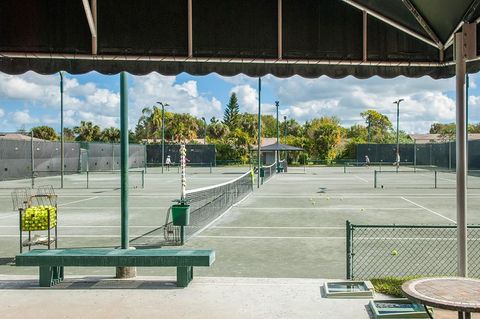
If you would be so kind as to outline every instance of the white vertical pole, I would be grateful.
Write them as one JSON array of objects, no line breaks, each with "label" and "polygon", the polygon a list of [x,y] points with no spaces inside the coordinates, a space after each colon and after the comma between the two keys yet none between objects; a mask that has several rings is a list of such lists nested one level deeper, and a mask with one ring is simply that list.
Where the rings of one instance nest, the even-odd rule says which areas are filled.
[{"label": "white vertical pole", "polygon": [[467,208],[466,199],[467,195],[466,174],[467,163],[466,158],[466,117],[465,94],[465,77],[466,67],[465,63],[463,33],[455,33],[455,40],[456,74],[456,194],[457,216],[457,230],[458,252],[458,276],[465,277],[468,275],[467,266],[467,225],[466,218]]}]

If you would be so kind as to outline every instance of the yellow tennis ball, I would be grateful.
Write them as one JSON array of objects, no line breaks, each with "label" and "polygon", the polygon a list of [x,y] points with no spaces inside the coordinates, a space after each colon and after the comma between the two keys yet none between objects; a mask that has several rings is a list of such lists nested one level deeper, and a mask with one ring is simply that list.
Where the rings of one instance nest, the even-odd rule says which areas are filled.
[{"label": "yellow tennis ball", "polygon": [[391,255],[393,256],[397,256],[398,255],[398,251],[394,249],[393,251],[392,249]]}]

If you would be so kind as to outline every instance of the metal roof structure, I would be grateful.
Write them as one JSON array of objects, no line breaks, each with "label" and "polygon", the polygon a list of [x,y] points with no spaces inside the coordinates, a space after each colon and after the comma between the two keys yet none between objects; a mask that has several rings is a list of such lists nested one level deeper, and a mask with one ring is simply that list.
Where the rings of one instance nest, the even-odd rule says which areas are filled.
[{"label": "metal roof structure", "polygon": [[[304,149],[302,148],[289,145],[285,144],[277,143],[279,144],[276,143],[272,144],[264,146],[262,145],[260,149],[262,152],[266,152],[285,151],[304,151]],[[258,150],[258,147],[254,147],[251,151]]]},{"label": "metal roof structure", "polygon": [[[62,70],[72,74],[86,73],[94,70],[104,74],[116,74],[123,71],[138,75],[156,72],[165,75],[174,75],[184,72],[194,75],[204,75],[215,72],[226,77],[242,73],[254,77],[271,74],[281,78],[296,75],[313,78],[325,75],[336,79],[350,75],[360,78],[366,78],[376,75],[386,78],[399,76],[418,77],[426,75],[436,78],[452,77],[455,73],[452,44],[455,33],[465,24],[470,25],[476,30],[480,17],[479,0],[388,0],[207,0],[122,0],[5,0],[0,2],[0,71],[10,74],[20,74],[30,70],[43,74],[51,74]],[[468,72],[480,71],[480,60],[472,58],[468,66]],[[480,49],[475,45],[475,54]]]},{"label": "metal roof structure", "polygon": [[465,74],[480,71],[480,64],[477,29],[480,18],[480,0],[237,0],[2,0],[0,4],[0,72],[20,74],[30,70],[43,74],[52,74],[63,70],[75,75],[95,70],[103,74],[120,74],[120,110],[122,157],[121,176],[121,248],[128,248],[128,142],[127,72],[138,75],[156,72],[165,75],[175,75],[184,72],[194,75],[204,75],[214,72],[224,76],[243,74],[253,77],[260,77],[269,74],[279,77],[298,75],[309,78],[316,78],[325,75],[335,79],[351,75],[358,78],[377,76],[390,79],[395,76],[445,78],[456,76],[456,191],[458,276],[467,276],[467,167],[465,87]]}]

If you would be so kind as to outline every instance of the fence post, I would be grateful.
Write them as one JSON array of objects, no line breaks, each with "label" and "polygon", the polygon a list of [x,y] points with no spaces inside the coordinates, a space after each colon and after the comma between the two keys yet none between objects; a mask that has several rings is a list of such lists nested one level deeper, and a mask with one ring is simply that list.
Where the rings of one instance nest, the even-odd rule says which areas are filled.
[{"label": "fence post", "polygon": [[209,165],[210,163],[210,174],[212,174],[212,164],[210,161]]},{"label": "fence post", "polygon": [[352,268],[352,253],[351,249],[352,245],[352,229],[350,221],[347,220],[346,223],[346,279],[350,280],[353,279]]},{"label": "fence post", "polygon": [[87,167],[86,175],[87,185],[87,190],[89,187],[89,171]]},{"label": "fence post", "polygon": [[437,186],[437,170],[435,170],[434,173],[434,179],[435,181],[434,184],[435,182],[434,187],[436,190]]},{"label": "fence post", "polygon": [[343,170],[345,174],[346,172],[346,162],[344,162],[344,169]]},{"label": "fence post", "polygon": [[142,189],[146,188],[145,187],[145,170],[143,170],[141,171],[142,179]]},{"label": "fence post", "polygon": [[374,170],[374,188],[377,188],[377,170]]}]

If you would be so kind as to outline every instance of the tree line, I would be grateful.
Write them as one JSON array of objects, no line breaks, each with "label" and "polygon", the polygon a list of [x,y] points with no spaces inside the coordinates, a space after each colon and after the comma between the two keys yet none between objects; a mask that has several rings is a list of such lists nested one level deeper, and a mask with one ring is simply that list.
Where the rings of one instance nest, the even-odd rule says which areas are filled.
[{"label": "tree line", "polygon": [[[305,149],[305,154],[289,153],[289,161],[303,162],[306,157],[316,159],[323,159],[329,162],[342,158],[351,159],[356,158],[355,150],[357,144],[369,143],[396,143],[396,133],[390,120],[387,116],[371,109],[360,113],[365,123],[345,127],[341,126],[340,119],[334,116],[325,116],[311,119],[302,124],[292,118],[285,120],[281,119],[279,124],[280,142]],[[199,143],[198,139],[205,139],[207,143],[215,144],[217,152],[217,160],[231,160],[248,162],[252,153],[250,150],[257,144],[258,120],[257,114],[241,112],[236,94],[232,93],[224,111],[223,119],[212,118],[207,122],[205,118],[199,118],[186,113],[181,114],[169,111],[164,111],[165,135],[165,143]],[[129,140],[133,143],[140,143],[151,144],[161,143],[162,133],[162,109],[156,106],[143,108],[134,130],[129,131]],[[120,142],[120,129],[112,127],[102,129],[90,121],[81,121],[79,126],[64,129],[64,137],[66,141],[107,142]],[[262,137],[277,137],[276,117],[272,115],[261,115]],[[38,138],[49,140],[58,140],[59,136],[51,126],[39,126],[32,129],[33,135]],[[454,124],[446,124],[434,123],[431,128],[430,133],[449,134],[455,130]],[[409,143],[413,142],[405,132],[399,131],[400,143]],[[480,130],[480,125],[470,127]]]}]

